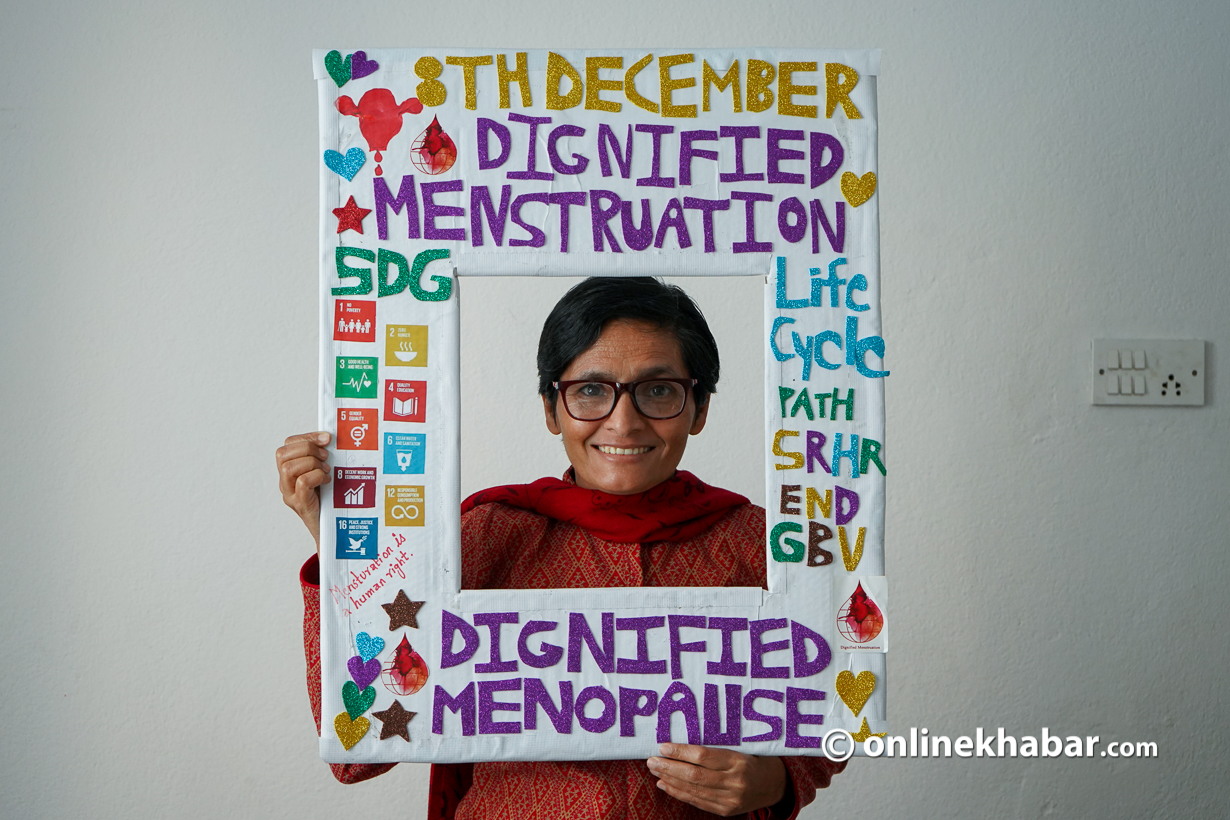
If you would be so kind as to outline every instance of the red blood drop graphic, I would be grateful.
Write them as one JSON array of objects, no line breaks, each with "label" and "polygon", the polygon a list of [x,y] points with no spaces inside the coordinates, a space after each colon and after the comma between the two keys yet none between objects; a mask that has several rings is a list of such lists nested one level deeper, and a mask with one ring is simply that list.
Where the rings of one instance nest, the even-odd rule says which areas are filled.
[{"label": "red blood drop graphic", "polygon": [[413,649],[404,635],[395,652],[393,660],[382,670],[382,681],[388,690],[399,695],[411,695],[422,689],[429,676],[429,670],[423,658]]},{"label": "red blood drop graphic", "polygon": [[377,165],[375,169],[375,176],[382,176],[382,169],[380,165]]},{"label": "red blood drop graphic", "polygon": [[872,640],[879,635],[884,625],[884,616],[877,604],[867,595],[859,583],[853,594],[842,606],[837,616],[839,632],[849,640],[860,643],[864,643]]},{"label": "red blood drop graphic", "polygon": [[411,161],[417,169],[426,174],[433,175],[442,174],[451,168],[456,161],[457,149],[450,136],[442,128],[434,117],[432,123],[416,138],[411,147]]}]

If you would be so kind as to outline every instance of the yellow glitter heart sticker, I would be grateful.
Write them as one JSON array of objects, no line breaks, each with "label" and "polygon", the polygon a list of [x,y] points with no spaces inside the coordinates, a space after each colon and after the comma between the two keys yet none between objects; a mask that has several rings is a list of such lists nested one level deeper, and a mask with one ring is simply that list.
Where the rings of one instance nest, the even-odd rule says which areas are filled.
[{"label": "yellow glitter heart sticker", "polygon": [[874,172],[868,172],[860,178],[852,172],[847,171],[842,174],[840,186],[843,194],[850,205],[856,208],[870,199],[876,190],[877,180]]},{"label": "yellow glitter heart sticker", "polygon": [[349,714],[343,711],[334,718],[334,726],[337,736],[347,751],[358,743],[366,734],[370,727],[370,721],[364,717],[358,717],[352,721]]},{"label": "yellow glitter heart sticker", "polygon": [[845,670],[837,675],[835,688],[840,698],[847,706],[855,716],[858,716],[873,692],[876,684],[875,674],[866,670],[858,674],[857,679],[852,672]]},{"label": "yellow glitter heart sticker", "polygon": [[851,738],[855,741],[861,743],[866,741],[869,737],[873,736],[882,738],[887,736],[887,732],[879,733],[873,733],[870,731],[867,719],[864,717],[859,731],[851,734]]}]

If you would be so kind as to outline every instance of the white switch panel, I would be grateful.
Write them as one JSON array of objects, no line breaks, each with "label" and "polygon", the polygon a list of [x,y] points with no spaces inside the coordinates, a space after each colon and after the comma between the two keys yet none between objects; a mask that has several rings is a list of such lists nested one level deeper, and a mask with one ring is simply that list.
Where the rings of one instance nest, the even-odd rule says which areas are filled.
[{"label": "white switch panel", "polygon": [[1093,340],[1093,355],[1092,404],[1097,405],[1147,405],[1202,406],[1204,402],[1205,362],[1205,342],[1200,340],[1115,339],[1117,340]]}]

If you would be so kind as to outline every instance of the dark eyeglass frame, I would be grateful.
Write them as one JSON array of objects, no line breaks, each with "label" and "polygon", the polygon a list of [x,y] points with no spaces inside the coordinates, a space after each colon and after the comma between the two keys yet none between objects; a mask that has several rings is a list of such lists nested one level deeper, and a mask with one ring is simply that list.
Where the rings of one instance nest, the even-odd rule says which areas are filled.
[{"label": "dark eyeglass frame", "polygon": [[[557,390],[569,416],[578,421],[587,422],[601,421],[609,417],[617,406],[621,395],[627,392],[636,411],[646,419],[659,420],[667,420],[675,418],[682,414],[687,404],[687,392],[697,385],[699,380],[692,378],[655,377],[624,383],[599,379],[581,379],[552,382],[553,387]],[[668,382],[677,384],[685,389],[684,401],[677,413],[667,416],[651,416],[641,409],[637,400],[635,390],[642,384],[651,382]],[[615,394],[609,411],[600,417],[581,419],[570,410],[566,396],[567,388],[577,384],[602,384],[614,388]]]}]

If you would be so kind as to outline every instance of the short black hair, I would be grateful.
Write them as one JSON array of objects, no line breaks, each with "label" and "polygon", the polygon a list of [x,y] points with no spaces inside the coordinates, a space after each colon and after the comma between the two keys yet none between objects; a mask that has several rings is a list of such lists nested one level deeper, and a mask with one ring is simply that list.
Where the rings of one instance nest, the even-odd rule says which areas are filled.
[{"label": "short black hair", "polygon": [[540,337],[537,358],[540,393],[554,406],[557,392],[553,385],[575,359],[594,344],[609,321],[621,319],[643,321],[673,333],[678,340],[689,378],[698,379],[693,389],[697,408],[703,406],[709,394],[715,392],[720,370],[717,345],[702,312],[682,289],[650,277],[591,277],[574,286],[561,298],[545,321]]}]

